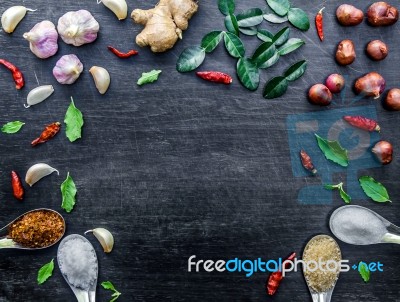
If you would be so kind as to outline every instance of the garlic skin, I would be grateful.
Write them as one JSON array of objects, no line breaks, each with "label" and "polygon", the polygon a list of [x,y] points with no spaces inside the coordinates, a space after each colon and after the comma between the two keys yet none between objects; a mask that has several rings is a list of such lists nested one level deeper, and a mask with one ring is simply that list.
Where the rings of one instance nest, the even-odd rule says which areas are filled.
[{"label": "garlic skin", "polygon": [[65,55],[60,58],[53,69],[53,74],[57,81],[61,84],[73,84],[79,77],[83,70],[83,65],[77,56],[73,54]]},{"label": "garlic skin", "polygon": [[44,85],[35,88],[31,90],[28,94],[27,99],[27,105],[23,104],[25,108],[29,108],[30,106],[35,105],[42,102],[48,98],[54,91],[54,89],[52,85]]},{"label": "garlic skin", "polygon": [[89,71],[93,77],[95,84],[95,85],[98,90],[100,94],[105,94],[109,87],[110,83],[110,76],[108,72],[105,68],[97,66],[92,66]]},{"label": "garlic skin", "polygon": [[29,11],[34,12],[35,10],[30,9],[23,6],[13,6],[9,8],[2,14],[1,21],[1,22],[3,29],[6,33],[10,33],[14,32],[15,29],[19,23],[25,16],[28,10]]},{"label": "garlic skin", "polygon": [[111,233],[111,232],[104,228],[94,228],[96,229],[86,231],[85,234],[85,235],[90,232],[92,232],[94,236],[98,239],[103,248],[105,253],[109,253],[112,251],[114,243],[114,239],[112,234]]},{"label": "garlic skin", "polygon": [[30,42],[30,48],[33,53],[39,58],[43,59],[48,58],[56,54],[58,50],[58,44],[57,42],[58,38],[58,34],[53,23],[47,20],[41,22],[36,24],[29,32],[23,34],[23,37]]},{"label": "garlic skin", "polygon": [[56,169],[44,163],[39,163],[34,165],[29,168],[26,174],[25,181],[28,185],[32,187],[34,184],[44,177],[51,174],[51,173],[56,172],[59,176],[59,171]]},{"label": "garlic skin", "polygon": [[84,44],[93,42],[97,38],[97,34],[99,30],[99,24],[91,14],[88,10],[80,10],[75,12],[68,12],[59,18],[58,22],[57,29],[61,37],[65,43],[74,45],[75,46],[80,46]]},{"label": "garlic skin", "polygon": [[118,20],[122,20],[127,18],[128,9],[127,4],[125,0],[100,0],[99,2],[98,0],[98,4],[102,2],[105,6],[109,9],[117,16]]}]

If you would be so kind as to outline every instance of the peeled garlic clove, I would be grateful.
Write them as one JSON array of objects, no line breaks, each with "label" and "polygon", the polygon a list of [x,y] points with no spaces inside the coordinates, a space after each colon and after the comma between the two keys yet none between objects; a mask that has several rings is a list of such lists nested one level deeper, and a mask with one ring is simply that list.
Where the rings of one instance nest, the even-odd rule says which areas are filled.
[{"label": "peeled garlic clove", "polygon": [[53,69],[53,74],[57,81],[61,84],[72,84],[78,79],[80,75],[83,70],[83,65],[77,56],[73,54],[68,55],[64,55],[57,61],[56,65]]},{"label": "peeled garlic clove", "polygon": [[53,56],[58,50],[58,44],[57,42],[58,38],[58,34],[53,23],[46,20],[36,24],[29,32],[23,34],[23,37],[30,42],[30,48],[33,53],[39,58],[44,59]]},{"label": "peeled garlic clove", "polygon": [[98,90],[100,94],[105,94],[110,84],[110,76],[108,72],[105,68],[97,66],[92,66],[89,71],[93,77],[95,84],[95,85]]},{"label": "peeled garlic clove", "polygon": [[32,186],[42,178],[56,171],[59,176],[59,171],[56,169],[44,163],[39,163],[34,165],[29,168],[26,174],[25,181],[29,186]]},{"label": "peeled garlic clove", "polygon": [[12,33],[15,29],[19,23],[24,17],[25,16],[27,11],[34,11],[36,10],[29,9],[23,6],[13,6],[9,8],[2,14],[1,21],[2,26],[5,32],[10,33]]},{"label": "peeled garlic clove", "polygon": [[105,253],[109,253],[112,251],[114,243],[114,239],[112,234],[107,229],[103,228],[94,228],[96,229],[86,231],[85,234],[92,232],[94,235],[99,241],[103,248]]},{"label": "peeled garlic clove", "polygon": [[127,18],[127,14],[128,10],[126,1],[124,0],[100,0],[102,1],[98,1],[98,5],[101,2],[115,14],[119,20],[122,20]]},{"label": "peeled garlic clove", "polygon": [[49,97],[54,91],[54,89],[52,85],[44,85],[35,88],[30,91],[27,97],[27,105],[24,104],[24,108],[28,108],[33,105],[40,103]]}]

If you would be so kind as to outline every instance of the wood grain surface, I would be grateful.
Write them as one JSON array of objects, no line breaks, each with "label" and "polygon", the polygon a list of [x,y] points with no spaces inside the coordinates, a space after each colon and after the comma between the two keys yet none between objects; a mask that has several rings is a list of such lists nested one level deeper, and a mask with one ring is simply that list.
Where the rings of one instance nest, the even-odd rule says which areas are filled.
[{"label": "wood grain surface", "polygon": [[[287,117],[308,113],[339,109],[345,114],[349,108],[373,105],[382,128],[380,137],[391,141],[395,149],[395,159],[389,166],[359,169],[357,175],[371,175],[387,186],[393,204],[377,204],[365,197],[352,202],[374,210],[394,223],[400,226],[399,159],[399,113],[385,111],[378,100],[364,99],[351,103],[354,96],[350,86],[357,77],[375,69],[387,79],[387,88],[400,87],[399,23],[387,28],[372,28],[365,23],[353,28],[340,27],[335,16],[337,1],[292,1],[293,5],[305,9],[311,20],[311,29],[303,33],[291,26],[291,37],[300,37],[307,43],[300,50],[284,57],[272,68],[262,71],[260,89],[252,93],[241,87],[235,73],[235,60],[228,55],[222,45],[206,58],[201,70],[215,69],[235,75],[233,85],[225,86],[204,82],[192,73],[180,74],[175,69],[176,60],[185,47],[199,44],[202,37],[211,30],[224,30],[224,20],[215,1],[200,1],[200,7],[178,44],[170,52],[155,54],[141,48],[139,56],[121,61],[106,49],[107,44],[125,50],[136,48],[135,37],[143,28],[130,20],[118,21],[111,11],[93,1],[55,1],[35,0],[21,3],[38,11],[28,13],[12,35],[0,31],[0,56],[18,65],[26,77],[26,87],[18,92],[8,71],[0,67],[0,125],[16,119],[27,123],[19,133],[12,135],[0,134],[0,224],[4,225],[19,215],[34,208],[46,207],[61,211],[67,223],[67,234],[78,233],[97,227],[106,227],[115,235],[115,248],[111,254],[104,254],[98,242],[91,235],[87,236],[96,249],[100,264],[99,281],[111,280],[122,294],[118,301],[311,301],[302,273],[292,273],[286,277],[276,296],[267,298],[264,287],[267,274],[258,272],[247,279],[243,273],[187,272],[187,259],[196,254],[198,259],[276,259],[295,251],[300,254],[309,238],[320,233],[331,234],[328,224],[330,213],[344,204],[336,192],[328,195],[333,201],[325,204],[303,204],[298,201],[299,190],[311,184],[323,185],[320,177],[294,177]],[[39,268],[56,256],[57,246],[38,252],[0,251],[0,302],[76,301],[57,266],[52,277],[43,285],[37,285],[36,276]],[[372,273],[370,283],[366,285],[356,271],[341,274],[331,301],[344,302],[350,301],[387,302],[400,301],[399,246],[390,244],[359,247],[339,242],[343,255],[350,263],[380,261],[384,266],[384,273]],[[96,42],[77,48],[59,41],[59,53],[46,60],[36,59],[22,35],[39,22],[46,19],[55,23],[66,11],[88,9],[100,23],[100,33]],[[72,95],[84,118],[83,138],[71,144],[63,131],[52,141],[32,149],[29,143],[39,135],[45,124],[63,120]],[[333,71],[345,74],[348,80],[344,102],[321,108],[308,104],[306,95],[309,86],[323,81]],[[30,188],[26,185],[26,198],[22,203],[12,197],[9,173],[14,169],[23,177],[30,166],[39,162],[46,162],[60,171],[60,176],[53,174]],[[308,59],[308,69],[304,77],[291,84],[286,94],[279,99],[265,100],[262,96],[262,89],[268,79],[281,74],[288,66],[301,59]],[[52,74],[52,68],[61,55],[75,53],[84,64],[84,71],[78,81],[71,86],[58,84]],[[72,213],[68,214],[61,209],[60,185],[69,171],[78,188],[77,203]],[[334,60],[335,46],[343,38],[351,38],[356,45],[357,59],[350,67],[339,67]],[[47,101],[28,109],[23,107],[28,92],[37,86],[35,72],[41,85],[54,84],[55,92]],[[93,64],[109,69],[112,79],[109,91],[103,97],[98,93],[88,70]],[[373,63],[364,53],[365,45],[372,39],[381,39],[389,45],[390,53],[386,60]],[[142,73],[159,68],[163,71],[157,83],[139,87],[135,83]],[[315,33],[314,16],[324,6],[326,39],[322,44]],[[264,0],[237,1],[237,12],[250,7],[266,7]],[[128,0],[129,13],[135,8],[151,8],[157,1]],[[254,37],[242,36],[249,56],[260,42]],[[97,286],[97,301],[109,301],[111,293]],[[284,26],[264,22],[261,26],[275,33]],[[333,182],[346,181],[346,171],[332,174]],[[371,1],[348,1],[365,11]],[[17,2],[0,0],[0,13]]]}]

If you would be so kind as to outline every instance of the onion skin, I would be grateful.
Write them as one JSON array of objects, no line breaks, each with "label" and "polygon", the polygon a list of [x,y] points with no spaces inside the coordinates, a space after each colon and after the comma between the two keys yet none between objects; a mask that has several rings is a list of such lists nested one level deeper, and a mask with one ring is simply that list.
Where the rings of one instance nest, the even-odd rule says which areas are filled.
[{"label": "onion skin", "polygon": [[357,94],[363,94],[367,96],[373,96],[375,100],[376,99],[380,97],[381,93],[385,90],[385,87],[386,83],[383,77],[379,74],[375,72],[371,72],[356,80],[354,88]]},{"label": "onion skin", "polygon": [[348,65],[354,62],[356,55],[355,51],[354,44],[351,40],[345,39],[347,40],[342,40],[338,45],[336,53],[336,61],[341,65]]},{"label": "onion skin", "polygon": [[354,26],[359,24],[363,21],[364,17],[364,12],[351,5],[347,4],[342,4],[337,8],[336,12],[336,16],[338,20],[339,23],[344,26]]},{"label": "onion skin", "polygon": [[379,40],[374,40],[368,43],[366,51],[370,58],[374,60],[379,61],[385,59],[388,54],[388,49],[387,45],[383,42]]},{"label": "onion skin", "polygon": [[326,106],[330,104],[332,100],[332,95],[329,89],[325,85],[321,84],[315,84],[309,89],[308,98],[310,102],[311,103],[317,105]]},{"label": "onion skin", "polygon": [[396,88],[390,89],[384,101],[384,107],[387,109],[395,111],[400,111],[400,89]]},{"label": "onion skin", "polygon": [[330,74],[326,80],[326,87],[333,93],[338,93],[344,88],[345,82],[345,81],[342,75],[338,74]]},{"label": "onion skin", "polygon": [[392,144],[386,141],[380,141],[375,144],[375,145],[372,150],[372,151],[377,159],[384,165],[385,165],[389,164],[392,160],[393,154],[393,149]]},{"label": "onion skin", "polygon": [[369,24],[373,26],[388,26],[393,24],[397,22],[399,15],[398,10],[394,7],[385,2],[374,2],[369,8],[367,12],[367,16]]}]

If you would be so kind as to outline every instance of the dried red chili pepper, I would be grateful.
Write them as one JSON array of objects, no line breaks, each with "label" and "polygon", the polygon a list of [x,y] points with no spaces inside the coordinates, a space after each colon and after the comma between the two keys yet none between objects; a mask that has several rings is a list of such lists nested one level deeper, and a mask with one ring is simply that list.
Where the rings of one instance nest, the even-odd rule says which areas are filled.
[{"label": "dried red chili pepper", "polygon": [[[266,284],[266,288],[267,294],[271,296],[275,294],[283,278],[283,276],[282,272],[278,270],[278,271],[271,273],[268,278]],[[293,262],[294,258],[296,257],[296,253],[294,251],[289,257],[285,259],[283,263],[283,267],[286,269],[288,265],[288,263]]]},{"label": "dried red chili pepper", "polygon": [[379,132],[380,131],[380,127],[377,122],[378,121],[361,116],[344,116],[343,119],[349,123],[351,125],[357,128],[371,132],[375,131]]},{"label": "dried red chili pepper", "polygon": [[0,59],[0,64],[4,65],[4,66],[12,72],[12,75],[16,85],[16,89],[21,89],[24,85],[24,80],[23,75],[20,70],[16,66],[9,62],[3,59]]},{"label": "dried red chili pepper", "polygon": [[57,122],[47,125],[41,134],[40,137],[37,138],[31,142],[32,147],[37,145],[38,144],[46,142],[52,138],[59,132],[61,125],[59,122]]},{"label": "dried red chili pepper", "polygon": [[221,72],[215,71],[204,71],[200,72],[196,72],[196,75],[203,79],[208,81],[226,84],[228,84],[232,83],[232,77],[229,75]]},{"label": "dried red chili pepper", "polygon": [[11,171],[11,181],[13,193],[14,197],[19,200],[23,200],[24,194],[24,189],[21,181],[18,175],[15,171]]},{"label": "dried red chili pepper", "polygon": [[301,162],[304,168],[309,171],[313,174],[315,175],[317,173],[317,169],[314,166],[310,157],[304,150],[301,150],[300,152],[300,156]]},{"label": "dried red chili pepper", "polygon": [[106,47],[114,54],[118,57],[121,58],[128,58],[130,57],[138,54],[138,51],[134,50],[131,50],[125,53],[120,51],[117,49],[111,46]]},{"label": "dried red chili pepper", "polygon": [[317,14],[315,18],[315,22],[318,35],[321,41],[325,40],[324,39],[323,22],[323,15],[322,13],[325,8],[324,6]]}]

